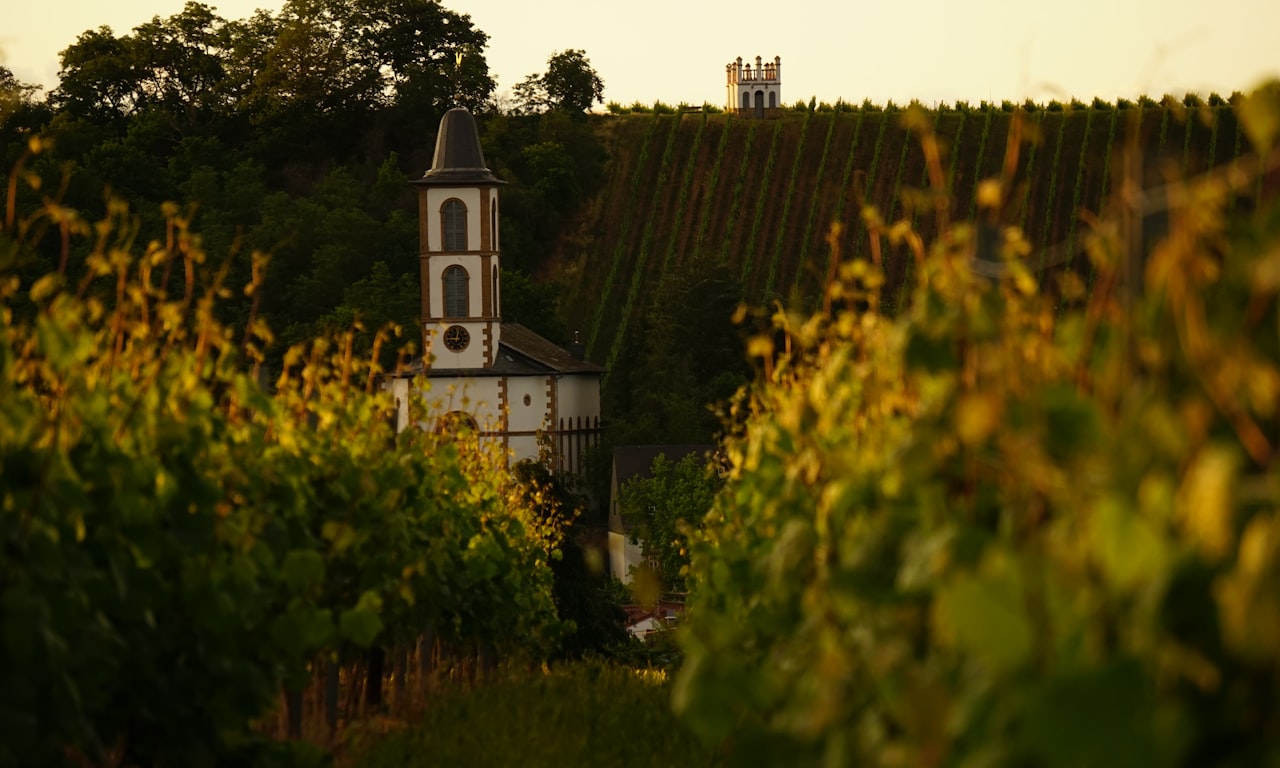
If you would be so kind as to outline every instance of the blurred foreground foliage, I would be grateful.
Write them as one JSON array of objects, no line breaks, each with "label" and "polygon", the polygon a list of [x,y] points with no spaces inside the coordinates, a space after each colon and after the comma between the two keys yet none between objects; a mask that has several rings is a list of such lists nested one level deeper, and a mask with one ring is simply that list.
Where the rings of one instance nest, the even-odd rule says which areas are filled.
[{"label": "blurred foreground foliage", "polygon": [[[1117,206],[1092,220],[1087,262],[1033,275],[1031,249],[1015,229],[949,223],[945,199],[936,210],[941,236],[925,245],[909,226],[863,211],[874,241],[867,258],[844,262],[832,275],[825,310],[809,317],[776,312],[773,332],[750,343],[766,375],[738,400],[727,484],[691,545],[691,597],[683,638],[687,661],[676,679],[675,706],[709,741],[726,741],[741,764],[898,766],[1273,765],[1280,761],[1280,333],[1280,205],[1271,194],[1280,160],[1274,148],[1280,124],[1280,99],[1271,85],[1237,105],[1257,153],[1204,177],[1172,181],[1166,191],[1168,236],[1143,244],[1143,197],[1131,157],[1119,176]],[[915,256],[910,303],[894,315],[880,312],[879,241],[907,242]],[[928,120],[917,120],[936,190],[945,175]],[[1012,179],[986,181],[979,196],[988,213],[999,213]]]},{"label": "blurred foreground foliage", "polygon": [[[393,329],[379,331],[365,359],[352,352],[356,329],[292,346],[269,377],[262,363],[272,335],[256,312],[267,257],[255,252],[250,284],[230,286],[177,206],[164,206],[167,237],[142,244],[130,208],[115,199],[97,222],[50,199],[29,215],[14,211],[14,185],[38,192],[38,177],[16,173],[0,238],[0,681],[0,765],[255,765],[289,750],[259,737],[253,722],[269,715],[282,693],[307,686],[317,663],[338,664],[366,650],[410,646],[425,632],[454,651],[488,659],[538,661],[554,649],[564,627],[556,615],[549,564],[561,542],[562,524],[542,518],[496,457],[475,442],[394,426],[396,404],[380,386],[380,348],[392,341]],[[251,310],[237,333],[218,320],[215,305],[235,291]],[[21,278],[41,250],[61,256],[57,270],[33,280]],[[425,419],[425,400],[410,402],[412,424]],[[68,256],[81,247],[90,251],[83,263]]]}]

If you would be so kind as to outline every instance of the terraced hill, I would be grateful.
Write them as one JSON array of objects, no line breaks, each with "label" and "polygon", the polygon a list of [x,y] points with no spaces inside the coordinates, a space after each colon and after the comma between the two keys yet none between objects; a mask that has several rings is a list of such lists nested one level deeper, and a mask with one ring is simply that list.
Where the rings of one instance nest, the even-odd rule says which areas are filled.
[{"label": "terraced hill", "polygon": [[[714,260],[739,276],[743,299],[755,305],[777,300],[816,302],[832,254],[828,239],[833,221],[845,225],[838,241],[844,257],[865,252],[870,239],[858,213],[862,200],[876,206],[885,220],[910,219],[927,238],[933,226],[932,212],[913,209],[911,191],[927,187],[926,159],[918,135],[904,127],[902,110],[862,109],[802,111],[763,121],[707,113],[647,114],[601,117],[600,129],[611,157],[605,184],[558,246],[553,268],[567,291],[566,322],[584,331],[590,357],[612,367],[662,277],[689,260]],[[1141,151],[1149,183],[1158,183],[1162,175],[1192,175],[1240,156],[1248,147],[1230,105],[1184,107],[1169,102],[1162,106],[1073,105],[1025,111],[998,107],[937,110],[924,114],[944,147],[943,161],[953,215],[964,220],[975,215],[978,181],[999,175],[1009,153],[1011,130],[1017,138],[1015,186],[1003,214],[1006,223],[1021,225],[1040,258],[1049,245],[1075,243],[1085,229],[1079,212],[1101,210],[1112,192],[1112,170],[1131,138]],[[889,302],[911,264],[902,251],[885,250]]]}]

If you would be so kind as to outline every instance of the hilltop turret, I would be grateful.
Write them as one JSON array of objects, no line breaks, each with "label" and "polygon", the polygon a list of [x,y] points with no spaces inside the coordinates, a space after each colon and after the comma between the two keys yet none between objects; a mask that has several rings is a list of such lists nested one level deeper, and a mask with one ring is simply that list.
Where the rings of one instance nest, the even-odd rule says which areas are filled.
[{"label": "hilltop turret", "polygon": [[781,59],[777,55],[772,62],[765,62],[757,55],[754,70],[749,62],[745,64],[741,57],[726,65],[727,85],[727,110],[740,116],[760,118],[777,116],[781,107]]}]

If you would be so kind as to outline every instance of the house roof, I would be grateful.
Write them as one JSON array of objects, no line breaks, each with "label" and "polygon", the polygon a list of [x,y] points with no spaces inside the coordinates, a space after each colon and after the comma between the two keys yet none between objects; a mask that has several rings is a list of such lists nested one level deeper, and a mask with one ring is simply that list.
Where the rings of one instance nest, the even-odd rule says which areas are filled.
[{"label": "house roof", "polygon": [[619,487],[629,480],[637,477],[648,478],[651,474],[651,466],[658,455],[665,455],[668,461],[675,463],[680,461],[689,454],[697,452],[705,455],[714,451],[716,446],[709,444],[661,444],[657,445],[620,446],[613,448],[613,467],[615,479]]},{"label": "house roof", "polygon": [[621,488],[632,479],[650,477],[652,464],[658,455],[663,455],[672,463],[678,462],[688,455],[696,452],[708,457],[717,447],[709,444],[664,444],[658,445],[621,446],[613,448],[612,465],[612,479],[609,520],[609,530],[619,533],[630,534],[633,525],[622,517],[619,507],[619,497]]},{"label": "house roof", "polygon": [[421,178],[411,183],[430,186],[468,186],[480,184],[487,185],[504,183],[492,174],[485,162],[475,121],[471,113],[464,108],[458,107],[448,110],[441,120],[437,137],[432,168]]},{"label": "house roof", "polygon": [[[511,323],[502,323],[499,337],[499,346],[492,368],[458,369],[431,367],[425,371],[426,376],[441,378],[467,376],[475,377],[496,376],[562,374],[603,374],[606,370],[603,366],[575,357],[569,352],[522,325]],[[411,377],[425,373],[422,358],[417,358],[399,375]]]}]

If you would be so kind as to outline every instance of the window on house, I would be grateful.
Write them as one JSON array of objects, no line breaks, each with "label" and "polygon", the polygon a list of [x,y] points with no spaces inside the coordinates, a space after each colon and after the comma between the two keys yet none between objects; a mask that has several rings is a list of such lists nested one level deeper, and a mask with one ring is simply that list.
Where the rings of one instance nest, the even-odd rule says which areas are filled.
[{"label": "window on house", "polygon": [[443,251],[467,251],[467,212],[465,204],[456,198],[452,198],[444,203],[441,210],[443,230]]},{"label": "window on house", "polygon": [[443,278],[445,317],[465,317],[469,316],[468,307],[468,275],[465,269],[456,265],[444,269]]}]

